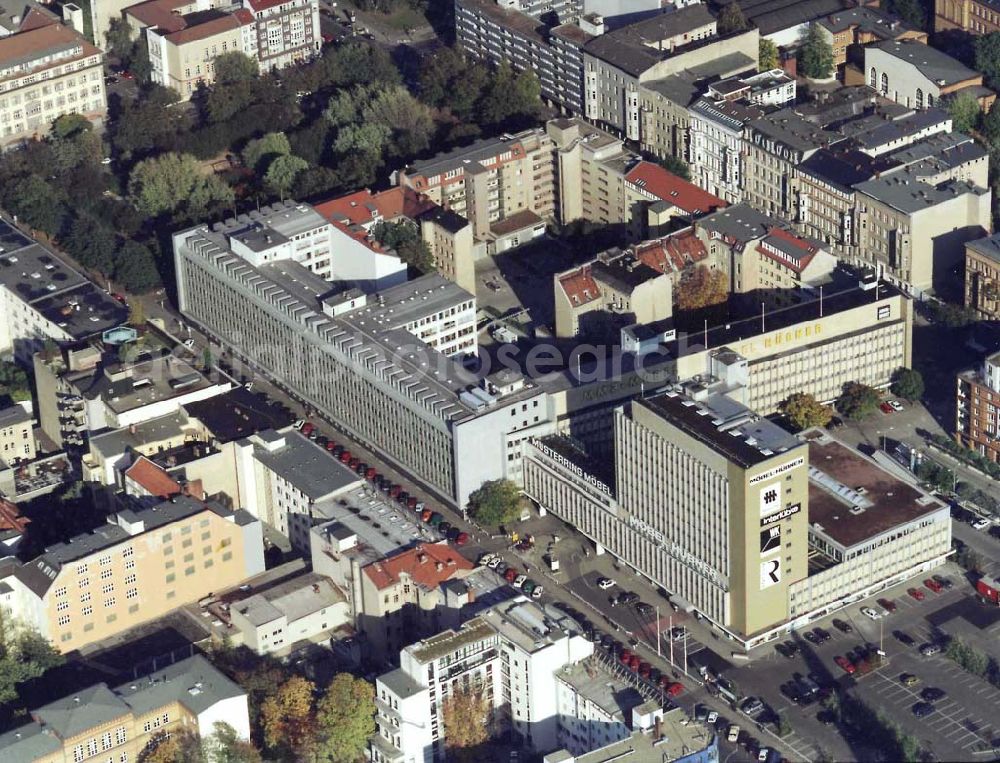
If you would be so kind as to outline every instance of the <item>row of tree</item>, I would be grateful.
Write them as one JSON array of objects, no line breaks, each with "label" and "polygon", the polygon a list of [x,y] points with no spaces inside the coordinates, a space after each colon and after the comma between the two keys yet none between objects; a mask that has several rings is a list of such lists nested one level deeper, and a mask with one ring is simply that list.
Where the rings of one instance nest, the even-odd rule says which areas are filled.
[{"label": "row of tree", "polygon": [[[796,431],[817,426],[822,427],[830,423],[834,413],[833,408],[820,402],[812,394],[799,392],[791,395],[780,406],[781,411]],[[861,420],[875,413],[882,401],[882,397],[879,391],[871,386],[856,382],[849,382],[844,384],[841,394],[834,404],[838,413],[854,420]],[[921,374],[914,369],[900,368],[893,375],[889,390],[896,396],[912,402],[921,399],[924,393],[924,384]]]}]

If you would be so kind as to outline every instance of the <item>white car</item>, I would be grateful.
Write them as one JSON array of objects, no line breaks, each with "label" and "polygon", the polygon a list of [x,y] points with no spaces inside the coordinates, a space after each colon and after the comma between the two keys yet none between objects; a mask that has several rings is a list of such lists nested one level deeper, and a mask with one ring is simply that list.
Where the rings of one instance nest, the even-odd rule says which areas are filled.
[{"label": "white car", "polygon": [[983,530],[990,526],[991,523],[989,519],[979,518],[971,524],[972,528],[976,530]]},{"label": "white car", "polygon": [[523,586],[524,582],[528,579],[526,575],[521,574],[516,577],[513,583],[514,587],[519,589]]},{"label": "white car", "polygon": [[530,594],[533,599],[540,599],[544,591],[543,585],[536,585]]},{"label": "white car", "polygon": [[718,718],[718,712],[714,711],[710,711],[705,722],[709,725],[713,725],[717,722]]},{"label": "white car", "polygon": [[491,569],[497,569],[503,560],[498,557],[490,559],[487,563],[487,566]]},{"label": "white car", "polygon": [[604,590],[610,589],[616,585],[616,582],[612,579],[603,577],[598,579],[597,586],[598,584],[599,589]]},{"label": "white car", "polygon": [[738,739],[741,732],[741,728],[737,724],[733,724],[729,726],[727,739],[729,743],[736,743]]},{"label": "white car", "polygon": [[873,620],[878,620],[882,618],[882,614],[878,611],[873,608],[869,607],[862,607],[860,611],[864,615],[869,618]]},{"label": "white car", "polygon": [[496,554],[492,553],[485,553],[480,556],[478,562],[480,565],[489,566],[490,562],[495,560],[498,558]]},{"label": "white car", "polygon": [[770,753],[770,749],[766,747],[760,749],[757,759],[760,763],[766,763],[769,757]]},{"label": "white car", "polygon": [[194,345],[194,340],[190,338],[183,341],[183,346],[187,348],[188,349],[192,349]]},{"label": "white car", "polygon": [[894,411],[899,412],[903,410],[903,405],[899,401],[895,400],[888,400],[887,403]]}]

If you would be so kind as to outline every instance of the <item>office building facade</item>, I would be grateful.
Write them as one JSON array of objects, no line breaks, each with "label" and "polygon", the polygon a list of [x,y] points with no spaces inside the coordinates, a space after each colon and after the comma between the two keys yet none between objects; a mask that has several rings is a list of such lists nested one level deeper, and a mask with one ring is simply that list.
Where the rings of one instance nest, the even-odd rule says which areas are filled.
[{"label": "office building facade", "polygon": [[996,462],[1000,461],[1000,353],[994,353],[984,359],[979,367],[959,373],[957,380],[957,392],[955,438],[961,444]]}]

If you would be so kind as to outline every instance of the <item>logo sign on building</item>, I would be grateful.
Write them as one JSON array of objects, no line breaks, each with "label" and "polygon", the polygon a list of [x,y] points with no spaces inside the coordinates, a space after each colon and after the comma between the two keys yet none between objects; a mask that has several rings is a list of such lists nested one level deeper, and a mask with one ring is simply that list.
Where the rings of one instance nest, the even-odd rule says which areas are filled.
[{"label": "logo sign on building", "polygon": [[877,309],[877,320],[882,320],[887,319],[891,317],[891,305],[885,304],[887,305],[880,305]]},{"label": "logo sign on building", "polygon": [[585,471],[579,466],[547,446],[536,439],[532,439],[532,444],[541,452],[546,456],[574,474],[582,480],[604,493],[608,495],[612,495],[612,491],[607,485],[597,478]]},{"label": "logo sign on building", "polygon": [[749,485],[755,485],[781,475],[805,464],[805,457],[801,456],[783,464],[772,468],[753,477],[749,481]]},{"label": "logo sign on building", "polygon": [[781,560],[778,558],[761,562],[760,567],[760,589],[763,590],[781,582]]},{"label": "logo sign on building", "polygon": [[769,555],[781,549],[781,530],[780,525],[761,531],[760,536],[760,552],[762,557]]},{"label": "logo sign on building", "polygon": [[783,520],[801,511],[801,503],[796,503],[783,509],[776,513],[762,518],[760,523],[761,527]]},{"label": "logo sign on building", "polygon": [[780,511],[782,507],[781,503],[782,487],[780,482],[776,481],[762,487],[760,493],[760,516],[765,517]]}]

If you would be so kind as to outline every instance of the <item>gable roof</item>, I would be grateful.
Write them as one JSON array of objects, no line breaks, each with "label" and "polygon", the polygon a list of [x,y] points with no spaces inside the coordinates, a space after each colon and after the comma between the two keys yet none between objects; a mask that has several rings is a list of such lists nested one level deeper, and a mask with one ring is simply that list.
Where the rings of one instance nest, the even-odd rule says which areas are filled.
[{"label": "gable roof", "polygon": [[129,706],[102,682],[39,708],[32,713],[35,719],[48,727],[60,738],[64,740],[77,736],[89,730],[130,714]]},{"label": "gable roof", "polygon": [[773,227],[757,246],[758,251],[770,259],[792,268],[795,272],[801,274],[817,254],[820,248],[817,244],[808,241],[778,227]]},{"label": "gable roof", "polygon": [[656,164],[646,161],[642,161],[626,174],[625,179],[635,187],[652,196],[666,202],[691,215],[706,214],[727,206],[726,202],[695,185],[673,174]]},{"label": "gable roof", "polygon": [[144,456],[140,456],[124,473],[126,477],[130,478],[151,495],[164,499],[167,499],[182,492],[181,485],[168,475],[166,471]]},{"label": "gable roof", "polygon": [[635,246],[635,253],[638,260],[644,264],[662,273],[667,273],[679,271],[708,257],[708,251],[704,244],[690,228],[660,239]]},{"label": "gable roof", "polygon": [[910,64],[931,81],[942,86],[946,86],[971,79],[982,81],[982,74],[967,67],[956,59],[932,47],[916,40],[886,40],[874,44],[865,49],[880,50],[902,61]]},{"label": "gable roof", "polygon": [[405,574],[417,585],[431,589],[462,572],[472,571],[475,567],[446,543],[422,543],[415,547],[365,566],[363,570],[372,583],[380,590],[398,583]]},{"label": "gable roof", "polygon": [[413,219],[434,207],[434,203],[407,187],[397,186],[381,192],[373,194],[368,188],[343,196],[318,203],[313,207],[317,212],[332,223],[350,225],[364,225],[379,217],[384,220],[391,221],[403,216]]}]

